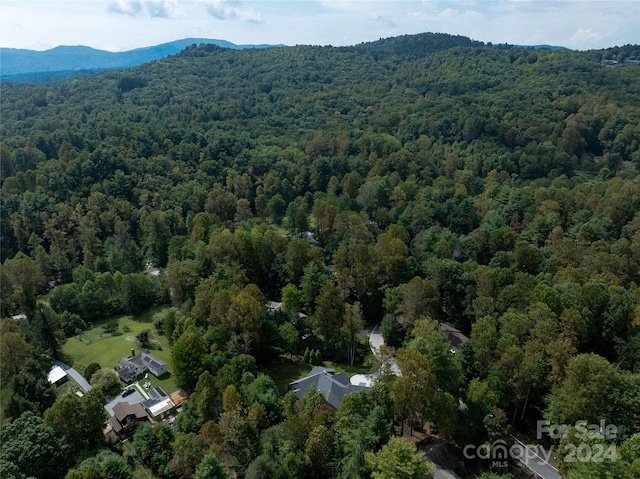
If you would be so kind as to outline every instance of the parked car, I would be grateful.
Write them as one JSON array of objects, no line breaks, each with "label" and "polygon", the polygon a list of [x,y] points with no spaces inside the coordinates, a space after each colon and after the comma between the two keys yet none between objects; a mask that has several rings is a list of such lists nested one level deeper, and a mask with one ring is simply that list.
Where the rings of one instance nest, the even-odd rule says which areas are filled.
[{"label": "parked car", "polygon": [[121,395],[123,398],[128,396],[129,395],[134,393],[135,392],[135,388],[133,387],[129,387],[124,390],[123,391]]}]

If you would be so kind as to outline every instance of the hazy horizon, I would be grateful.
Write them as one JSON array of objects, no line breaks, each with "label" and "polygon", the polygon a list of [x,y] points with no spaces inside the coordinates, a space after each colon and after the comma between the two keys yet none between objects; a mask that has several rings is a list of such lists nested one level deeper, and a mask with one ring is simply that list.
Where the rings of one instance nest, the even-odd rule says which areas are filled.
[{"label": "hazy horizon", "polygon": [[237,44],[332,45],[337,46],[352,45],[400,35],[428,32],[463,35],[477,41],[523,45],[555,45],[577,50],[598,49],[639,42],[640,2],[625,0],[613,2],[591,1],[497,1],[491,0],[427,1],[305,0],[299,1],[247,0],[160,0],[154,1],[134,0],[84,1],[4,0],[0,6],[0,47],[43,51],[60,46],[85,46],[113,52],[133,50],[188,38],[202,38],[224,40]]}]

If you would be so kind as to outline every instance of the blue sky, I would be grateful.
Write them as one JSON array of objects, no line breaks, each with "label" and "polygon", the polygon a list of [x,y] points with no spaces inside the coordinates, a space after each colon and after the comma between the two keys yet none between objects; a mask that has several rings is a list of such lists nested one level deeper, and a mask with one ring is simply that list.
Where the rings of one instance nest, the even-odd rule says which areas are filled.
[{"label": "blue sky", "polygon": [[485,42],[531,45],[548,44],[583,50],[640,42],[640,0],[604,1],[578,0],[550,1],[503,0],[416,1],[352,0],[85,0],[2,0],[0,4],[0,46],[41,50],[61,45],[85,45],[104,50],[121,51],[192,37],[222,39],[239,44],[258,43],[281,44],[350,45],[392,36],[425,32],[440,32],[463,35]]}]

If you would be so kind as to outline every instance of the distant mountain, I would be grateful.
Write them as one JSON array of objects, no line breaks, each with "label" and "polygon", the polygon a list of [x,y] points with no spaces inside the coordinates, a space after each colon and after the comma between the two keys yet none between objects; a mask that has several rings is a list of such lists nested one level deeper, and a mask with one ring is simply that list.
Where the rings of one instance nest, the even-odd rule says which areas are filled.
[{"label": "distant mountain", "polygon": [[493,46],[500,47],[505,47],[528,48],[537,49],[560,50],[569,50],[567,47],[550,45],[546,44],[532,45],[513,45],[506,43],[501,43],[495,44],[494,42]]},{"label": "distant mountain", "polygon": [[60,46],[44,51],[37,51],[24,49],[0,48],[0,76],[4,79],[28,79],[37,74],[47,78],[57,77],[63,72],[62,76],[73,76],[81,72],[90,72],[110,69],[125,68],[135,66],[176,54],[191,45],[210,44],[232,49],[259,48],[265,48],[283,45],[239,45],[223,40],[195,38],[188,38],[168,43],[121,52],[112,52],[99,50],[84,46]]}]

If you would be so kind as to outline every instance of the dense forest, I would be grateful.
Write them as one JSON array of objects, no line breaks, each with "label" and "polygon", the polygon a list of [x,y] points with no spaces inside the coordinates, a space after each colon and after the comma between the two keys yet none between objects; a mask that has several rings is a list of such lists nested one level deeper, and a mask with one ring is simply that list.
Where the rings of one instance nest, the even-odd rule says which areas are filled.
[{"label": "dense forest", "polygon": [[[421,34],[347,47],[300,46],[236,51],[212,45],[194,45],[175,56],[133,68],[45,84],[2,83],[0,139],[0,271],[2,418],[2,477],[28,478],[428,478],[433,473],[419,448],[397,436],[422,431],[458,452],[466,444],[490,444],[515,432],[535,435],[536,420],[572,425],[581,420],[617,426],[615,461],[561,461],[571,448],[603,443],[599,434],[584,438],[572,431],[557,444],[560,470],[567,479],[640,478],[640,137],[640,66],[624,61],[640,58],[640,45],[586,52],[494,46],[443,34]],[[104,396],[98,387],[82,398],[56,394],[46,375],[66,339],[115,314],[139,314],[153,305],[172,305],[153,324],[171,342],[172,374],[189,397],[175,427],[143,425],[129,443],[106,446],[102,434]],[[321,393],[298,400],[293,392],[282,394],[266,371],[276,363],[315,360],[362,367],[368,347],[357,333],[379,324],[387,346],[382,353],[395,357],[403,375],[383,374],[372,389],[348,395],[339,410],[330,407]],[[458,354],[451,354],[440,323],[452,324],[470,338]],[[282,310],[271,312],[264,308],[268,300],[283,302]],[[491,465],[481,462],[469,470],[487,470]],[[157,266],[158,277],[143,273]]]}]

